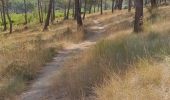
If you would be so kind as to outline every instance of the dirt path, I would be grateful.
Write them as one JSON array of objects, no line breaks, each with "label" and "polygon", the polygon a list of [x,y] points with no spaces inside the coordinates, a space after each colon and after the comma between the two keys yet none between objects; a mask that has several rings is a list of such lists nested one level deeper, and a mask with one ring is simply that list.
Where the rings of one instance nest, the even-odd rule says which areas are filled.
[{"label": "dirt path", "polygon": [[162,99],[165,100],[169,100],[170,99],[169,96],[170,93],[169,89],[170,91],[170,86],[168,80],[169,82],[170,69],[170,65],[169,67],[170,62],[170,58],[168,57],[164,58],[166,59],[159,65],[162,67],[162,71],[161,75],[162,73],[161,84],[161,90],[160,91],[162,92],[160,92],[162,95]]},{"label": "dirt path", "polygon": [[30,87],[30,89],[24,92],[19,98],[19,100],[46,100],[46,94],[48,94],[48,90],[49,88],[52,84],[52,77],[56,75],[56,70],[57,72],[58,68],[62,67],[63,64],[65,60],[86,49],[87,48],[88,48],[96,43],[97,39],[96,37],[101,36],[99,35],[105,31],[105,27],[100,24],[100,22],[96,20],[93,20],[94,26],[90,27],[92,31],[93,29],[94,31],[92,37],[91,37],[85,41],[81,43],[77,44],[72,44],[66,47],[64,50],[60,51],[59,52],[56,57],[54,57],[52,62],[51,63],[47,63],[43,70],[41,71],[39,76],[37,78],[32,84]]}]

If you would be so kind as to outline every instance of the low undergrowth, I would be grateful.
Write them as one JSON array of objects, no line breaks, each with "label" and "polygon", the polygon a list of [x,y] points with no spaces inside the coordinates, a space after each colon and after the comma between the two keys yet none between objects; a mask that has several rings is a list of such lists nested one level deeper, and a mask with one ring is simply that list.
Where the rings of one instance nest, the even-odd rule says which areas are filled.
[{"label": "low undergrowth", "polygon": [[[66,63],[64,68],[60,71],[59,79],[54,83],[58,86],[63,87],[67,91],[67,95],[70,100],[84,100],[84,98],[90,98],[94,97],[100,100],[113,100],[115,96],[115,100],[124,100],[122,99],[116,99],[114,92],[117,91],[119,95],[120,93],[120,97],[125,95],[127,94],[124,94],[129,92],[124,92],[122,93],[118,90],[112,91],[112,88],[107,86],[112,83],[113,78],[122,80],[121,79],[125,77],[127,72],[131,73],[129,71],[129,70],[137,68],[137,67],[142,68],[148,68],[144,64],[152,60],[154,61],[159,59],[170,54],[170,37],[169,39],[170,34],[166,34],[162,35],[158,33],[152,32],[146,35],[137,35],[133,34],[124,36],[121,36],[115,39],[106,39],[101,41],[91,49],[87,51],[86,51],[79,57],[74,58],[74,62],[72,59],[70,62]],[[152,75],[151,78],[150,80],[149,73],[154,73],[154,70],[149,69],[149,71],[145,78],[148,79],[149,82],[152,81]],[[121,87],[117,89],[121,89],[122,89],[121,85],[116,81],[114,81],[118,83],[113,84],[114,85],[116,90],[117,88],[116,84]],[[159,75],[158,74],[158,78],[156,74],[156,78],[154,81],[153,79],[153,84],[157,84],[157,78],[159,79]],[[142,86],[146,86],[145,83],[144,81],[148,81],[144,79],[137,82],[144,82]],[[140,62],[142,59],[144,62],[139,64],[139,67],[137,62]],[[135,85],[137,86],[133,88],[139,88],[137,87],[141,85]],[[114,94],[113,96],[109,96],[109,95],[113,93]],[[109,90],[110,94],[107,91],[107,87]],[[107,98],[103,98],[106,97],[110,97],[111,99]],[[121,84],[125,85],[127,84],[123,84],[124,80]],[[136,97],[132,96],[130,97],[134,98]],[[141,74],[145,74],[145,72]],[[107,80],[111,80],[111,82],[109,81]],[[107,82],[107,84],[103,83]],[[129,86],[126,87],[130,88]]]},{"label": "low undergrowth", "polygon": [[58,40],[55,37],[53,38],[47,36],[43,37],[43,35],[38,35],[37,37],[31,38],[28,37],[17,40],[10,39],[6,38],[8,40],[5,40],[5,37],[1,37],[2,39],[0,47],[0,100],[4,100],[12,98],[16,95],[22,91],[26,88],[27,83],[34,79],[38,72],[44,64],[52,59],[52,58],[56,53],[58,49],[60,49],[61,46],[55,42]]},{"label": "low undergrowth", "polygon": [[169,60],[165,59],[161,61],[154,61],[143,59],[141,59],[141,60],[130,66],[133,68],[129,70],[121,78],[119,75],[113,74],[111,75],[109,80],[103,82],[102,85],[100,85],[96,86],[95,91],[96,95],[95,100],[137,100],[165,100],[170,98],[169,93],[170,95],[169,87],[170,77]]}]

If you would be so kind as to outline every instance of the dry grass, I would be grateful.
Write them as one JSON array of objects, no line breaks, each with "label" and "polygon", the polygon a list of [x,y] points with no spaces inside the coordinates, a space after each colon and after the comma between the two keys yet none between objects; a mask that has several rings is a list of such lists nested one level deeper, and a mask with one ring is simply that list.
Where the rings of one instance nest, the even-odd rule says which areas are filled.
[{"label": "dry grass", "polygon": [[[125,74],[124,79],[117,75],[112,75],[110,80],[103,83],[103,85],[99,86],[95,89],[97,96],[96,100],[139,100],[166,100],[170,99],[170,95],[169,86],[170,79],[169,66],[168,66],[167,66],[164,61],[161,66],[160,62],[159,64],[156,62],[149,62],[146,60],[143,60],[131,66],[134,68],[132,69]],[[165,62],[169,65],[169,63]],[[164,71],[166,70],[167,72]]]},{"label": "dry grass", "polygon": [[[60,70],[60,75],[57,75],[57,81],[55,81],[55,89],[60,90],[56,94],[62,91],[66,91],[65,96],[68,100],[89,100],[89,98],[100,100],[137,100],[135,99],[144,100],[142,99],[151,100],[161,100],[161,97],[169,99],[169,85],[167,84],[169,81],[169,77],[170,73],[165,71],[168,67],[163,64],[170,64],[162,60],[165,56],[169,56],[170,52],[170,36],[168,28],[161,27],[162,24],[160,19],[154,23],[148,23],[153,27],[157,26],[160,29],[164,28],[166,30],[162,31],[155,32],[156,29],[152,28],[146,31],[147,34],[136,35],[134,34],[129,34],[129,27],[125,28],[125,30],[122,35],[120,29],[125,27],[114,28],[110,31],[114,33],[117,32],[121,35],[112,35],[107,39],[103,40],[99,42],[91,49],[84,52],[80,56],[73,58],[65,64],[64,68]],[[114,23],[113,26],[117,26]]]},{"label": "dry grass", "polygon": [[63,21],[55,23],[52,24],[54,25],[50,25],[49,30],[45,32],[41,32],[41,25],[36,24],[34,25],[28,25],[28,29],[20,28],[15,28],[13,34],[6,34],[6,32],[3,32],[0,36],[0,100],[8,99],[12,99],[13,97],[14,96],[22,91],[27,87],[27,83],[31,82],[44,65],[47,62],[56,54],[57,50],[62,48],[63,44],[69,42],[79,42],[83,40],[85,36],[86,31],[85,30],[77,31],[75,21],[71,20],[66,20],[68,21]]},{"label": "dry grass", "polygon": [[[57,92],[66,91],[65,96],[70,100],[83,100],[89,97],[94,96],[98,100],[111,100],[115,99],[120,100],[128,99],[132,100],[139,99],[159,100],[162,97],[169,98],[169,85],[166,83],[169,83],[169,73],[165,72],[161,67],[166,63],[162,63],[156,66],[155,59],[161,58],[165,56],[170,54],[170,34],[166,34],[162,35],[161,32],[168,33],[169,31],[168,27],[164,28],[164,26],[167,26],[169,22],[163,23],[158,23],[162,20],[159,20],[152,25],[154,23],[147,23],[145,24],[152,27],[145,31],[149,34],[141,35],[129,35],[129,29],[132,25],[132,13],[125,13],[123,11],[117,13],[113,17],[110,13],[106,18],[104,15],[100,18],[97,14],[92,16],[100,20],[106,24],[111,21],[112,22],[111,27],[106,33],[121,33],[117,36],[110,36],[109,39],[106,39],[99,42],[94,47],[87,51],[83,52],[80,56],[73,58],[65,64],[65,65],[57,76],[57,81],[54,83],[57,90]],[[60,48],[61,43],[67,41],[79,42],[83,39],[86,32],[82,31],[76,32],[75,23],[72,21],[66,21],[65,23],[61,22],[53,26],[49,26],[49,31],[44,33],[39,32],[41,28],[34,28],[30,30],[29,29],[25,31],[19,30],[10,35],[1,35],[0,46],[0,100],[3,100],[7,98],[11,98],[18,93],[25,89],[25,85],[33,79],[44,64],[52,58],[56,52],[56,49]],[[88,16],[87,25],[93,20],[91,16]],[[111,17],[115,18],[114,20],[110,20]],[[162,73],[166,73],[165,77]],[[115,20],[119,20],[116,23]],[[19,34],[16,32],[22,32]],[[161,17],[163,19],[166,17]],[[161,28],[160,29],[156,28],[157,27]],[[164,30],[160,30],[162,28]]]},{"label": "dry grass", "polygon": [[[4,44],[1,44],[0,55],[1,56],[0,63],[0,83],[1,81],[0,88],[0,100],[4,100],[7,96],[9,98],[12,96],[16,94],[25,88],[26,81],[27,82],[31,80],[33,80],[37,73],[43,65],[53,57],[56,53],[56,51],[60,46],[56,44],[56,47],[51,45],[51,44],[52,43],[47,40],[42,40],[42,38],[41,37],[37,37],[32,40],[27,40],[27,38],[26,37],[24,42],[23,40],[19,42],[19,41],[1,41],[2,43],[5,42]],[[56,39],[54,38],[50,41],[54,41]]]},{"label": "dry grass", "polygon": [[[60,75],[58,75],[58,79],[55,83],[61,88],[66,91],[67,97],[71,100],[79,100],[86,97],[95,96],[95,92],[99,100],[110,100],[114,99],[119,100],[124,100],[128,96],[132,96],[128,99],[136,98],[134,92],[138,90],[138,86],[145,90],[141,90],[144,93],[150,89],[154,89],[158,87],[153,87],[151,86],[159,84],[162,79],[161,68],[162,67],[153,65],[149,62],[151,58],[152,59],[156,59],[160,58],[164,55],[170,55],[169,35],[163,36],[156,34],[151,33],[151,34],[146,36],[130,35],[126,38],[122,37],[115,40],[104,40],[100,42],[92,49],[83,53],[80,57],[73,58],[71,61],[66,63],[64,68],[60,71]],[[132,84],[126,82],[126,81],[130,82],[134,79],[138,79],[136,83]],[[94,87],[99,86],[95,91],[94,93]],[[131,87],[133,89],[132,93],[126,94],[131,91]],[[139,68],[139,70],[134,71],[134,68]],[[146,88],[149,83],[151,88]],[[142,96],[146,97],[146,95],[140,94]],[[144,62],[140,62],[142,58]],[[105,81],[104,85],[100,85]],[[155,91],[150,91],[150,93],[155,92]],[[111,86],[115,86],[112,89]],[[130,73],[135,73],[131,75]],[[112,94],[114,96],[109,96]],[[124,89],[127,88],[127,91]],[[114,75],[113,77],[113,73],[115,73]],[[139,76],[138,78],[135,76]],[[145,98],[141,98],[141,100]],[[111,82],[114,81],[115,83]],[[158,97],[153,96],[156,98]],[[117,94],[114,93],[117,92]],[[112,80],[110,81],[107,80]],[[155,95],[157,94],[152,94]]]},{"label": "dry grass", "polygon": [[[42,32],[36,28],[29,29],[24,31],[20,33],[15,32],[12,34],[1,34],[0,37],[0,100],[11,99],[16,95],[25,89],[29,82],[34,79],[38,72],[39,72],[46,62],[50,61],[56,54],[58,50],[58,49],[62,49],[63,41],[67,41],[66,37],[68,37],[72,30],[68,31],[67,26],[63,27],[64,23],[56,28],[52,28],[55,26],[50,26],[50,30],[45,32]],[[66,22],[67,25],[68,23],[72,24],[72,22]],[[76,39],[80,39],[78,36]]]},{"label": "dry grass", "polygon": [[[144,31],[148,34],[145,34],[144,38],[140,39],[143,35],[139,35],[139,38],[134,41],[133,38],[131,38],[133,42],[130,42],[133,44],[129,47],[128,45],[126,52],[129,56],[129,53],[127,53],[128,49],[134,46],[136,47],[132,49],[130,50],[133,55],[134,53],[133,57],[137,57],[134,62],[133,60],[128,58],[128,60],[133,61],[133,63],[127,63],[129,67],[127,71],[125,71],[125,74],[118,74],[114,71],[109,79],[108,78],[100,85],[94,88],[96,100],[149,100],[169,100],[170,98],[169,85],[170,78],[169,67],[169,60],[168,62],[166,58],[165,60],[165,55],[169,55],[169,32],[169,21],[167,21],[169,14],[167,16],[167,14],[163,16],[165,17],[158,17],[154,22],[154,24],[149,22],[149,30]],[[144,41],[148,45],[143,45]],[[159,33],[164,33],[164,35],[160,35]],[[117,60],[119,60],[123,63],[121,58]],[[164,10],[160,12],[164,14]],[[159,59],[163,57],[163,61]],[[141,45],[145,46],[141,48],[140,47]],[[122,73],[122,71],[121,67],[119,71],[121,71]],[[125,54],[123,57],[126,58]],[[137,49],[135,51],[135,48],[139,48]],[[123,49],[120,49],[120,53],[121,51]],[[138,41],[143,41],[143,43],[141,42]],[[155,41],[160,41],[158,42]]]},{"label": "dry grass", "polygon": [[61,36],[57,38],[59,38],[59,40],[66,42],[70,42],[77,43],[82,41],[85,40],[86,34],[86,32],[84,28],[80,29],[76,31],[74,31],[68,27],[64,33],[60,35]]}]

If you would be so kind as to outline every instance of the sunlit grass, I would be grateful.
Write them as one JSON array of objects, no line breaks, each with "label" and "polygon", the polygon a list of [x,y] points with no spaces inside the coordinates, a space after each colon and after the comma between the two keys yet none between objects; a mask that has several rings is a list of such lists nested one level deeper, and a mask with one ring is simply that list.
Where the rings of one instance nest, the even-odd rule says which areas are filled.
[{"label": "sunlit grass", "polygon": [[123,77],[123,78],[118,75],[115,74],[111,75],[111,78],[103,83],[102,85],[96,87],[95,90],[96,95],[97,93],[96,100],[126,100],[137,100],[135,99],[142,100],[157,100],[168,99],[170,98],[169,91],[170,74],[169,71],[169,62],[165,61],[160,61],[159,63],[155,61],[150,61],[142,59],[138,62],[137,62],[131,66],[133,68],[126,72],[126,73]]},{"label": "sunlit grass", "polygon": [[55,54],[56,54],[57,50],[62,48],[60,42],[59,44],[59,39],[61,33],[65,31],[63,30],[64,31],[49,33],[37,33],[35,34],[33,33],[21,35],[17,34],[14,34],[10,36],[5,36],[1,35],[0,46],[0,99],[4,100],[5,98],[9,98],[14,96],[19,92],[23,91],[23,90],[29,81],[33,80],[37,74],[39,72],[46,62],[50,61]]},{"label": "sunlit grass", "polygon": [[[145,36],[139,35],[129,35],[123,36],[114,40],[103,40],[98,43],[97,44],[94,48],[89,51],[85,52],[80,58],[76,58],[79,59],[77,63],[72,65],[66,64],[66,66],[75,66],[73,67],[66,67],[63,71],[61,76],[60,76],[62,83],[60,84],[63,84],[68,87],[65,88],[68,93],[71,100],[82,98],[82,96],[87,96],[91,94],[93,94],[93,88],[97,85],[99,85],[106,80],[110,79],[110,74],[111,76],[113,72],[114,73],[119,77],[121,78],[121,76],[125,75],[127,71],[131,68],[136,68],[138,67],[142,69],[148,67],[143,64],[148,62],[139,63],[141,64],[139,65],[130,66],[143,59],[147,61],[147,60],[160,58],[165,55],[169,55],[170,53],[170,41],[169,34],[165,35],[156,34],[154,33],[149,33],[151,34]],[[156,72],[160,70],[155,69],[155,72],[149,67],[149,72],[144,73],[146,72],[141,72],[141,83],[144,86],[150,82],[154,84],[160,84],[160,78],[159,73]],[[105,95],[103,89],[99,90],[96,91],[101,91],[101,95],[99,92],[98,95],[100,99],[100,96]],[[109,95],[108,98],[104,99],[101,98],[100,100],[112,100],[115,97],[113,96],[112,95],[112,99],[109,99]],[[152,75],[153,76],[149,76],[149,73],[154,73],[157,75],[156,76]],[[118,83],[113,83],[113,85],[120,84]],[[155,68],[159,68],[161,66],[159,66]],[[125,86],[126,84],[121,83]],[[142,70],[142,71],[146,70],[147,71],[147,69]],[[131,88],[129,87],[127,86],[127,88]],[[109,90],[107,91],[111,91],[113,90]],[[119,93],[119,89],[117,92]],[[115,95],[117,94],[112,93]],[[153,82],[152,80],[153,77]],[[107,86],[109,85],[104,85]],[[116,85],[115,88],[117,87]],[[107,87],[110,88],[112,87]],[[120,99],[115,99],[118,100]]]}]

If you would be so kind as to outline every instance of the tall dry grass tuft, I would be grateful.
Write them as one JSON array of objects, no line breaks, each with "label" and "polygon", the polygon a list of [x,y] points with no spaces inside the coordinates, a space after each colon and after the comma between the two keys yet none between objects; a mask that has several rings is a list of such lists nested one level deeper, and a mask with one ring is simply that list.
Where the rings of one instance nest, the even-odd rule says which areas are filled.
[{"label": "tall dry grass tuft", "polygon": [[45,32],[40,32],[40,27],[35,27],[35,25],[31,25],[31,30],[30,28],[26,30],[18,30],[18,31],[22,32],[18,34],[16,29],[16,31],[12,34],[1,34],[0,37],[0,100],[4,100],[9,98],[13,99],[13,95],[14,96],[25,89],[27,84],[33,80],[42,67],[47,62],[51,60],[51,59],[56,53],[58,49],[62,49],[63,44],[67,41],[75,42],[79,42],[83,40],[85,36],[85,32],[83,29],[79,31],[73,31],[75,30],[75,26],[74,21],[69,20],[69,21],[57,23],[57,29],[56,26],[50,26],[50,30]]},{"label": "tall dry grass tuft", "polygon": [[6,37],[2,37],[5,41],[5,43],[4,43],[3,39],[0,43],[2,43],[0,49],[0,100],[4,100],[8,98],[11,98],[18,93],[25,89],[25,85],[30,81],[34,79],[36,75],[43,65],[47,62],[56,54],[58,47],[59,49],[59,45],[57,46],[56,42],[56,38],[51,38],[51,36],[48,37],[50,38],[43,38],[43,36],[39,35],[38,36],[33,38],[29,39],[29,37],[24,38],[19,40],[12,39],[8,41],[8,37],[6,41],[5,38]]},{"label": "tall dry grass tuft", "polygon": [[[113,46],[111,47],[117,48],[118,48],[116,52],[115,53],[115,49],[110,50],[117,55],[110,55],[117,58],[112,58],[113,66],[113,74],[110,75],[110,79],[106,79],[106,81],[104,81],[102,85],[98,85],[95,89],[94,88],[96,95],[97,93],[96,100],[130,100],[137,100],[135,99],[141,100],[145,99],[146,100],[161,100],[161,98],[169,98],[169,94],[168,90],[166,94],[165,90],[170,86],[165,85],[164,87],[165,83],[169,82],[169,77],[170,73],[168,72],[163,71],[165,70],[169,70],[168,66],[164,62],[160,62],[160,58],[170,54],[169,47],[170,49],[169,38],[169,34],[162,35],[151,32],[150,34],[143,36],[130,35],[130,37],[128,36],[129,37],[122,42],[122,38],[119,43],[115,42],[109,42],[105,44],[114,43],[109,46],[106,48]],[[117,66],[116,71],[114,67],[114,66]],[[119,72],[124,74],[122,74],[116,73]],[[116,47],[114,45],[112,45],[116,43]]]},{"label": "tall dry grass tuft", "polygon": [[[170,62],[158,62],[160,63],[153,61],[151,64],[150,60],[148,63],[148,60],[141,60],[135,64],[132,65],[133,69],[129,70],[124,76],[123,78],[118,76],[112,75],[111,74],[111,79],[106,81],[101,85],[95,88],[95,91],[97,95],[96,98],[96,100],[139,100],[166,100],[170,99],[169,82],[170,82],[169,63]],[[167,63],[168,65],[168,66],[166,65]]]},{"label": "tall dry grass tuft", "polygon": [[73,41],[78,42],[80,42],[85,39],[86,35],[86,32],[84,28],[83,27],[80,29],[76,31],[78,32],[75,32],[72,36]]},{"label": "tall dry grass tuft", "polygon": [[[113,40],[111,39],[103,40],[98,43],[91,49],[85,52],[79,57],[74,58],[74,62],[73,60],[65,64],[65,66],[60,72],[59,78],[55,84],[59,85],[61,87],[65,87],[63,88],[67,93],[67,95],[70,100],[78,100],[96,95],[94,91],[94,87],[99,86],[104,82],[113,78],[109,76],[111,76],[114,72],[115,74],[116,80],[112,80],[116,82],[112,85],[120,85],[119,80],[118,82],[117,78],[122,77],[133,67],[131,65],[135,64],[141,60],[142,59],[146,60],[146,61],[150,59],[156,59],[160,58],[164,55],[169,55],[170,53],[170,37],[169,39],[170,34],[160,35],[162,34],[155,33],[151,33],[147,35],[135,35],[133,34],[120,37]],[[149,76],[150,72],[156,73],[157,69],[153,70],[148,69],[150,70],[146,76],[147,78],[146,80],[144,79],[143,87],[147,84],[147,80],[151,78],[151,80],[154,84],[158,84],[160,83],[156,81],[160,78],[156,76],[157,80],[153,75]],[[98,90],[97,91],[96,89],[98,98],[100,98],[100,95],[103,93],[103,95],[107,95],[107,93],[101,92],[104,89],[102,88]],[[120,89],[125,90],[121,88],[131,88],[128,86],[124,86],[126,87],[120,87]],[[98,100],[109,100],[108,98],[104,99],[102,98]],[[137,87],[139,86],[135,87],[133,88],[139,88]],[[140,66],[138,67],[142,67],[144,66]],[[112,87],[108,87],[108,89],[110,88]],[[110,100],[114,99],[114,97]],[[140,64],[141,65],[144,63]],[[152,80],[153,77],[153,82]],[[108,85],[103,85],[106,86]],[[110,91],[112,90],[107,90]]]},{"label": "tall dry grass tuft", "polygon": [[64,41],[73,42],[78,43],[76,42],[80,42],[84,40],[86,35],[86,30],[85,32],[84,28],[80,29],[76,31],[73,31],[71,28],[67,27],[67,29],[64,33],[60,34],[59,39],[63,40]]}]

